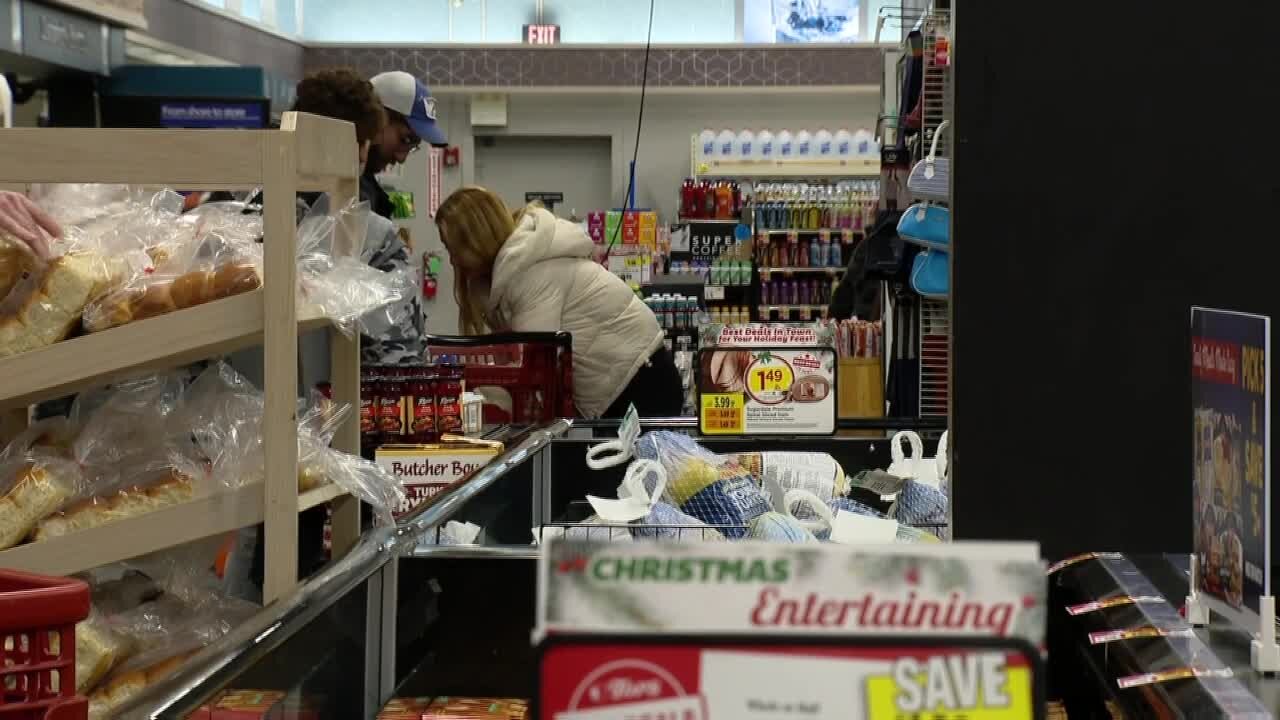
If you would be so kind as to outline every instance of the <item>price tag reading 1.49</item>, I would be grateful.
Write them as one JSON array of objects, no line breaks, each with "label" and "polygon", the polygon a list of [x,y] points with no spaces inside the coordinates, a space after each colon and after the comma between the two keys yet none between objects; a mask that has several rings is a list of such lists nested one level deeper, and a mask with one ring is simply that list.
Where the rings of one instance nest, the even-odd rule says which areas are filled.
[{"label": "price tag reading 1.49", "polygon": [[704,434],[742,434],[745,430],[745,405],[743,393],[719,393],[701,395],[701,410],[700,417],[701,429]]},{"label": "price tag reading 1.49", "polygon": [[748,392],[755,401],[767,405],[775,405],[787,401],[790,397],[795,375],[791,365],[784,359],[766,352],[759,355],[749,367],[746,376]]}]

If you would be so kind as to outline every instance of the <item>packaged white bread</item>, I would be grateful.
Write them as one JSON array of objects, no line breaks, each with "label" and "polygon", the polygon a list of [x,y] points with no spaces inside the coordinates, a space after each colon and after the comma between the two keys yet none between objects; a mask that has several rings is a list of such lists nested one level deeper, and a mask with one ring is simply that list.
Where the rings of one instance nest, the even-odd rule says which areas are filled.
[{"label": "packaged white bread", "polygon": [[15,546],[28,536],[41,520],[53,513],[81,490],[82,477],[75,463],[50,455],[0,463],[0,551]]}]

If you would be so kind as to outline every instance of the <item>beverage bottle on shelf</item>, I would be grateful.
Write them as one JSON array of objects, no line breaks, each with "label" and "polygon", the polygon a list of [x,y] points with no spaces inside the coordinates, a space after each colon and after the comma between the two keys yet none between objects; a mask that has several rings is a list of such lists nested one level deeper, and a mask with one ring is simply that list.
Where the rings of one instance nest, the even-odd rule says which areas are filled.
[{"label": "beverage bottle on shelf", "polygon": [[717,184],[713,185],[709,179],[704,181],[705,188],[702,209],[700,217],[707,219],[712,219],[716,218],[717,195]]},{"label": "beverage bottle on shelf", "polygon": [[798,304],[799,292],[796,281],[790,279],[787,283],[787,304],[792,305]]},{"label": "beverage bottle on shelf", "polygon": [[809,199],[806,214],[806,227],[811,230],[816,230],[822,228],[822,216],[821,209],[816,194]]},{"label": "beverage bottle on shelf", "polygon": [[760,282],[760,304],[767,305],[771,304],[771,282]]},{"label": "beverage bottle on shelf", "polygon": [[813,147],[812,143],[813,137],[811,133],[807,130],[802,129],[796,134],[794,140],[796,157],[803,159],[810,159],[813,153]]},{"label": "beverage bottle on shelf", "polygon": [[697,219],[702,218],[705,207],[705,200],[706,190],[709,183],[705,179],[695,183],[693,190],[693,203],[692,208],[688,211],[689,217]]},{"label": "beverage bottle on shelf", "polygon": [[732,198],[731,219],[735,219],[741,222],[745,205],[744,194],[740,185],[736,180],[731,183]]},{"label": "beverage bottle on shelf", "polygon": [[732,130],[724,129],[717,135],[715,153],[717,159],[726,160],[736,158],[736,142],[737,136]]},{"label": "beverage bottle on shelf", "polygon": [[437,378],[435,385],[436,415],[435,414],[437,432],[441,434],[462,432],[462,409],[461,404],[463,368],[457,365],[442,365],[437,370]]},{"label": "beverage bottle on shelf", "polygon": [[795,267],[808,267],[810,256],[809,241],[799,242],[795,259],[796,260]]},{"label": "beverage bottle on shelf", "polygon": [[698,142],[699,156],[701,160],[706,161],[713,159],[715,155],[716,139],[716,134],[714,130],[708,128],[701,131]]},{"label": "beverage bottle on shelf", "polygon": [[821,159],[830,159],[835,155],[835,151],[833,137],[832,133],[825,128],[820,128],[814,135],[813,139],[814,147],[814,155]]},{"label": "beverage bottle on shelf", "polygon": [[840,241],[835,241],[830,243],[829,252],[828,266],[836,268],[843,267],[844,263],[842,257],[842,249]]},{"label": "beverage bottle on shelf", "polygon": [[847,129],[841,128],[834,134],[833,139],[834,154],[839,158],[844,159],[849,159],[853,154],[853,146],[852,135]]},{"label": "beverage bottle on shelf", "polygon": [[789,130],[783,129],[777,135],[776,140],[778,157],[782,160],[790,160],[794,159],[795,150],[793,134]]},{"label": "beverage bottle on shelf", "polygon": [[436,402],[435,397],[437,378],[427,367],[416,368],[406,388],[412,398],[408,413],[409,428],[412,442],[424,444],[435,442],[438,438],[436,423]]},{"label": "beverage bottle on shelf", "polygon": [[815,240],[810,246],[809,265],[813,267],[822,267],[826,265],[828,254],[827,243],[820,240]]},{"label": "beverage bottle on shelf", "polygon": [[725,181],[721,181],[716,187],[715,218],[723,220],[730,219],[732,214],[733,202],[733,190],[729,182]]},{"label": "beverage bottle on shelf", "polygon": [[757,158],[763,161],[770,161],[775,160],[777,155],[776,140],[774,135],[770,129],[763,129],[756,134]]},{"label": "beverage bottle on shelf", "polygon": [[696,203],[695,180],[692,178],[685,178],[680,189],[680,216],[685,218],[696,217]]},{"label": "beverage bottle on shelf", "polygon": [[824,189],[820,203],[821,214],[820,227],[826,229],[835,227],[835,218],[833,194],[830,185]]},{"label": "beverage bottle on shelf", "polygon": [[404,410],[403,397],[405,393],[405,386],[399,368],[388,366],[383,369],[381,376],[382,380],[378,395],[379,442],[384,445],[404,442]]},{"label": "beverage bottle on shelf", "polygon": [[755,134],[749,129],[743,129],[737,135],[735,140],[736,144],[736,153],[739,159],[744,160],[752,160],[756,158]]},{"label": "beverage bottle on shelf", "polygon": [[870,132],[863,127],[854,133],[853,140],[853,153],[859,160],[871,159],[879,148],[875,148],[874,138]]}]

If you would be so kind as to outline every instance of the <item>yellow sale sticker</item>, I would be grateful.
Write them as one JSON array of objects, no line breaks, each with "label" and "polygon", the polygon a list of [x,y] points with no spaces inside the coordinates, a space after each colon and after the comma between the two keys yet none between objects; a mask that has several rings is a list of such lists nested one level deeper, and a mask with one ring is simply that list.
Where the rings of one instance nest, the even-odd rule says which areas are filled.
[{"label": "yellow sale sticker", "polygon": [[745,405],[743,393],[728,393],[706,394],[701,396],[701,406],[700,419],[701,431],[705,434],[742,434],[745,429]]},{"label": "yellow sale sticker", "polygon": [[868,720],[899,720],[903,718],[926,717],[931,720],[1031,720],[1034,716],[1034,700],[1031,672],[1028,666],[1007,666],[1005,653],[957,653],[924,658],[902,658],[895,661],[889,675],[868,677],[866,686]]}]

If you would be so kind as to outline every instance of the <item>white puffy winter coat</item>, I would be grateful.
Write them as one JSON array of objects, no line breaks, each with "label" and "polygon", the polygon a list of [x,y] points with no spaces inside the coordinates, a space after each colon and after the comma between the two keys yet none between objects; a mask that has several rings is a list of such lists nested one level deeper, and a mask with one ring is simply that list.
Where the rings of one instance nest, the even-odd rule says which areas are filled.
[{"label": "white puffy winter coat", "polygon": [[579,412],[586,418],[599,418],[622,392],[638,370],[663,343],[664,335],[652,311],[640,300],[626,283],[591,259],[594,246],[590,238],[575,224],[555,218],[551,213],[541,208],[528,210],[496,256],[490,288],[489,308],[499,310],[514,332],[565,331],[573,335],[574,400]]}]

